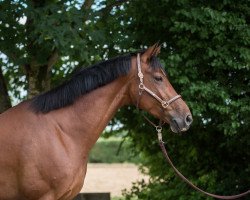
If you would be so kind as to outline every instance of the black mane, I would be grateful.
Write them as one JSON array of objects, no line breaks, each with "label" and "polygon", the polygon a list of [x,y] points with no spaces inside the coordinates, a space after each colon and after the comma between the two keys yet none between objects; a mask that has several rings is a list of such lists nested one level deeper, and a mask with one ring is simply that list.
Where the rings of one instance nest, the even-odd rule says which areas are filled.
[{"label": "black mane", "polygon": [[[86,68],[83,68],[73,75],[71,79],[65,82],[59,86],[49,91],[35,97],[31,101],[31,108],[36,112],[48,113],[48,112],[73,104],[77,98],[89,92],[107,84],[119,77],[128,74],[131,66],[131,56],[136,54],[131,54],[118,57],[102,62],[96,64]],[[155,68],[161,67],[160,61],[156,57],[152,57],[150,65]]]}]

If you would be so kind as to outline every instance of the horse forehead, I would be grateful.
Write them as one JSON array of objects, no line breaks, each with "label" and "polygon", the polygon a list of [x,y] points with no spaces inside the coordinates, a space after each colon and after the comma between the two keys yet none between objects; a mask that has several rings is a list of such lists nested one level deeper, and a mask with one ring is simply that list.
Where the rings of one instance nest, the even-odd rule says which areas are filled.
[{"label": "horse forehead", "polygon": [[148,63],[146,67],[145,65],[146,70],[151,73],[159,73],[164,75],[165,77],[166,75],[166,73],[165,73],[163,68],[161,67],[153,67],[149,64]]},{"label": "horse forehead", "polygon": [[167,77],[166,71],[162,68],[160,68],[161,71],[163,75]]}]

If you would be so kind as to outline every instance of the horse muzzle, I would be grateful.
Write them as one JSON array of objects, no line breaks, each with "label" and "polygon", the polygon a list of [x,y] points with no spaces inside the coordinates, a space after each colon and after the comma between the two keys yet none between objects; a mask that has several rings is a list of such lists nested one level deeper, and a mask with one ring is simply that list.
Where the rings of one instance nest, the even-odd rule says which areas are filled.
[{"label": "horse muzzle", "polygon": [[192,123],[193,119],[192,120],[192,116],[191,114],[187,114],[184,118],[177,117],[173,117],[170,122],[170,126],[171,130],[175,133],[179,133],[187,131]]}]

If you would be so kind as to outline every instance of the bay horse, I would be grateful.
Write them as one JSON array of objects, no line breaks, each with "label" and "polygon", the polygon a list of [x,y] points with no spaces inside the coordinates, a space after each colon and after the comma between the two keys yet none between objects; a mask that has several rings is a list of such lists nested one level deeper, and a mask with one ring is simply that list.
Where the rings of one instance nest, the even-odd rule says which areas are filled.
[{"label": "bay horse", "polygon": [[[0,200],[69,200],[74,198],[82,188],[86,172],[89,152],[110,120],[120,107],[127,105],[135,105],[163,121],[168,123],[174,132],[187,131],[192,121],[192,117],[188,107],[171,85],[157,56],[160,51],[160,46],[154,45],[137,54],[129,54],[111,59],[80,70],[72,78],[61,85],[30,100],[25,101],[1,114],[0,119]],[[138,103],[138,92],[142,93]]]}]

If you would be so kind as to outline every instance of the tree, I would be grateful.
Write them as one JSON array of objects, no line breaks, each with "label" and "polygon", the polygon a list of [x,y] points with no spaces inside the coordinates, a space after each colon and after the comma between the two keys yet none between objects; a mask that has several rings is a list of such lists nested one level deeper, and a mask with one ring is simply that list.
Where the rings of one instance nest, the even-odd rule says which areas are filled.
[{"label": "tree", "polygon": [[0,67],[0,113],[11,107],[11,105],[10,98],[9,98],[6,84],[4,80],[4,78],[1,66]]},{"label": "tree", "polygon": [[[103,30],[98,28],[97,22],[107,15],[113,8],[121,5],[124,1],[111,0],[107,1],[94,2],[94,0],[77,1],[73,0],[50,0],[32,1],[21,0],[17,1],[4,1],[0,2],[0,16],[1,20],[0,27],[0,52],[7,57],[1,60],[4,64],[5,74],[5,79],[1,76],[1,81],[16,98],[21,98],[20,93],[20,87],[27,91],[28,99],[40,93],[50,89],[51,85],[57,85],[61,79],[78,66],[87,65],[96,60],[100,60],[105,52],[103,48],[104,43]],[[2,99],[1,104],[10,107],[7,99]],[[95,8],[91,10],[91,5]]]},{"label": "tree", "polygon": [[[250,40],[249,18],[249,3],[245,1],[226,1],[220,2],[202,1],[187,1],[183,0],[173,1],[162,0],[155,2],[137,0],[124,5],[123,9],[116,12],[109,18],[107,24],[113,24],[112,31],[121,35],[112,41],[125,51],[131,47],[162,41],[163,47],[161,57],[174,87],[181,93],[193,112],[194,122],[191,129],[186,135],[179,137],[170,134],[166,129],[164,137],[174,162],[180,170],[194,182],[206,190],[216,193],[228,195],[238,193],[249,189],[249,173],[250,165],[249,136],[250,108],[249,103],[250,53],[249,46]],[[132,107],[121,111],[118,115],[121,124],[125,124],[122,129],[130,131],[126,134],[133,142],[137,153],[143,152],[144,160],[143,166],[147,167],[151,180],[149,184],[140,181],[131,191],[126,193],[127,199],[131,198],[156,200],[169,199],[204,199],[204,197],[188,187],[174,175],[172,170],[166,165],[156,141],[156,136],[154,128],[149,128],[147,124],[139,114],[131,113]],[[115,21],[119,21],[123,25],[118,25]]]}]

